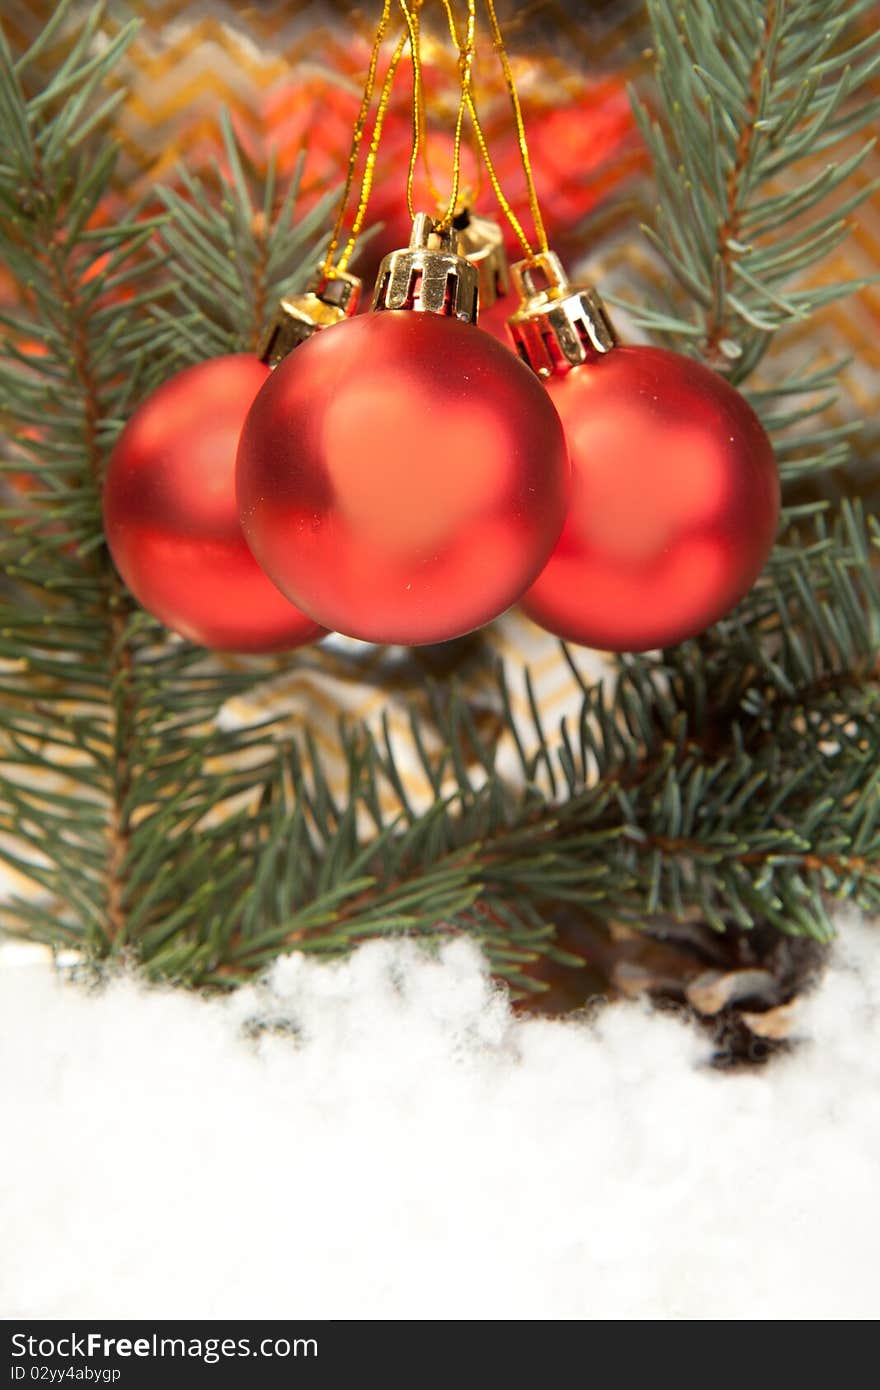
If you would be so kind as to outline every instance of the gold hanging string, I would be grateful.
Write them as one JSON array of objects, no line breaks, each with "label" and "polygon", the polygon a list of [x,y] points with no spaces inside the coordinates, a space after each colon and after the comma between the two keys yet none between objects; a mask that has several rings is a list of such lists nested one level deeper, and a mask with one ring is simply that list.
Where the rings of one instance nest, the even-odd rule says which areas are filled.
[{"label": "gold hanging string", "polygon": [[322,268],[322,273],[330,278],[333,274],[333,260],[341,238],[346,213],[354,181],[360,148],[372,99],[377,68],[382,45],[389,25],[392,0],[384,0],[382,12],[373,43],[369,65],[361,102],[353,132],[346,177],[336,218]]},{"label": "gold hanging string", "polygon": [[475,53],[476,0],[467,0],[467,23],[465,43],[461,45],[457,35],[457,26],[452,27],[453,39],[459,50],[460,95],[454,136],[452,185],[446,209],[437,224],[437,230],[443,230],[450,225],[457,212],[461,179],[461,154],[464,119],[471,91],[472,75]]},{"label": "gold hanging string", "polygon": [[549,250],[549,245],[536,191],[520,102],[511,65],[504,43],[500,25],[497,16],[494,0],[485,0],[493,38],[493,43],[500,60],[514,116],[519,150],[527,187],[529,205],[539,249],[545,255]]},{"label": "gold hanging string", "polygon": [[[421,52],[421,27],[419,21],[417,27],[419,47],[420,95],[419,116],[420,126],[421,160],[428,191],[435,204],[439,207],[444,201],[443,196],[439,190],[431,168],[429,144],[427,136],[427,110],[424,79],[424,65]],[[426,0],[415,0],[414,10],[418,21],[423,5]]]},{"label": "gold hanging string", "polygon": [[390,61],[378,102],[374,126],[365,165],[358,205],[347,242],[337,264],[337,270],[346,271],[362,228],[372,190],[376,159],[395,77],[408,41],[408,34],[402,34]]},{"label": "gold hanging string", "polygon": [[423,146],[425,129],[423,75],[422,70],[418,10],[414,5],[412,11],[405,0],[398,0],[409,35],[412,69],[412,140],[406,187],[407,207],[410,218],[415,219],[414,192],[414,180],[420,152]]},{"label": "gold hanging string", "polygon": [[[475,54],[476,0],[468,0],[469,10],[474,10],[469,20],[467,41],[462,46],[455,37],[456,46],[459,50],[460,96],[456,127],[456,146],[454,155],[453,182],[454,188],[451,200],[442,194],[432,173],[427,135],[424,66],[421,45],[420,12],[425,0],[416,0],[408,6],[406,0],[399,0],[410,35],[410,47],[413,55],[413,141],[407,185],[407,206],[411,217],[415,216],[414,195],[415,173],[420,159],[430,195],[437,209],[449,206],[440,223],[441,228],[451,221],[456,212],[460,194],[461,174],[460,154],[464,127],[464,115],[468,105],[462,91],[470,85],[472,67]],[[478,157],[477,168],[479,175],[480,165]]]},{"label": "gold hanging string", "polygon": [[483,190],[483,172],[484,166],[481,152],[474,128],[473,118],[470,120],[470,140],[471,150],[474,161],[474,186],[470,193],[470,206],[476,206]]},{"label": "gold hanging string", "polygon": [[[488,146],[477,111],[473,91],[470,89],[463,94],[472,125],[474,138],[500,208],[529,261],[535,259],[535,252],[524,231],[520,222],[502,189]],[[459,49],[460,54],[465,51],[459,36],[452,0],[442,0],[446,14],[449,28],[453,41]],[[543,223],[539,224],[543,234]]]},{"label": "gold hanging string", "polygon": [[535,259],[535,253],[515,213],[500,184],[477,113],[471,100],[469,107],[474,128],[475,137],[497,201],[501,210],[525,253],[526,258],[531,261]]},{"label": "gold hanging string", "polygon": [[[461,156],[465,111],[470,117],[474,142],[479,155],[478,176],[484,164],[496,199],[529,261],[537,255],[502,189],[477,112],[473,89],[473,69],[476,51],[476,0],[467,0],[467,22],[464,40],[459,35],[453,0],[442,0],[451,37],[459,52],[460,95],[454,136],[452,189],[446,201],[433,183],[427,157],[424,84],[420,34],[420,12],[425,0],[397,0],[407,29],[396,44],[382,88],[362,179],[358,205],[348,238],[335,270],[346,271],[364,222],[374,177],[376,158],[396,74],[408,41],[410,46],[413,77],[412,100],[412,144],[407,177],[407,205],[410,216],[415,217],[414,182],[420,154],[431,194],[438,207],[447,206],[437,226],[448,226],[457,213],[461,186]],[[361,103],[355,124],[343,192],[323,266],[323,274],[333,278],[334,259],[340,243],[374,90],[381,49],[389,28],[393,0],[384,0],[380,21],[375,34]],[[546,253],[548,245],[534,183],[519,98],[492,0],[485,1],[492,30],[494,45],[499,54],[516,124],[518,144],[526,180],[530,208],[540,249]]]}]

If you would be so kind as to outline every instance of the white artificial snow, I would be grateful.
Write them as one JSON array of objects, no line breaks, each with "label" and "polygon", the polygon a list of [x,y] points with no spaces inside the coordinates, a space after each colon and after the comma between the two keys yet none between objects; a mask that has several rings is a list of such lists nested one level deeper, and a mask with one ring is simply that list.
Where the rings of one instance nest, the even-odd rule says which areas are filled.
[{"label": "white artificial snow", "polygon": [[[591,1024],[514,1019],[473,947],[458,940],[433,960],[408,943],[366,945],[346,963],[323,966],[294,957],[278,964],[269,985],[216,1003],[122,979],[96,994],[59,980],[40,964],[0,969],[0,1070],[4,1119],[0,1161],[0,1306],[7,1317],[873,1318],[880,1310],[875,1271],[880,1233],[880,937],[876,928],[845,919],[830,971],[800,1012],[800,1045],[762,1069],[729,1073],[710,1070],[706,1037],[682,1022],[631,1003],[605,1006]],[[283,1030],[253,1032],[253,1019],[269,1020]]]}]

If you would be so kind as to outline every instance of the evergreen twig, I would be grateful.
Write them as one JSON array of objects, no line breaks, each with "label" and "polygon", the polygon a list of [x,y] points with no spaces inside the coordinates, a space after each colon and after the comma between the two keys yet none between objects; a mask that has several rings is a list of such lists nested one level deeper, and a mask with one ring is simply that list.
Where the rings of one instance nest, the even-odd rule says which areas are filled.
[{"label": "evergreen twig", "polygon": [[[880,850],[877,524],[856,506],[788,505],[785,531],[765,577],[732,617],[674,651],[623,659],[613,683],[583,685],[579,720],[527,738],[514,721],[503,670],[494,693],[501,731],[520,752],[521,786],[498,772],[497,746],[478,732],[465,700],[453,691],[438,714],[442,751],[429,754],[413,712],[413,751],[436,795],[425,811],[408,799],[388,736],[342,727],[349,794],[337,805],[312,740],[283,739],[271,720],[230,731],[216,720],[223,700],[259,680],[264,664],[232,672],[161,630],[120,588],[102,542],[99,492],[109,448],[135,403],[183,361],[254,346],[277,294],[300,286],[319,252],[325,206],[295,219],[296,179],[279,207],[274,166],[260,187],[225,128],[228,176],[218,196],[182,171],[178,190],[163,190],[164,219],[95,220],[111,186],[115,149],[106,129],[113,109],[100,89],[122,57],[131,29],[96,48],[103,12],[97,8],[48,87],[30,89],[47,36],[17,61],[0,46],[0,235],[4,256],[22,290],[19,305],[5,310],[0,410],[13,440],[4,453],[4,587],[0,620],[0,857],[39,890],[7,897],[0,918],[9,932],[104,959],[133,954],[150,974],[225,988],[263,969],[282,950],[337,953],[370,936],[406,931],[434,939],[464,929],[485,943],[495,970],[519,993],[538,988],[530,969],[538,958],[564,959],[553,926],[561,906],[636,923],[695,916],[717,930],[760,923],[826,940],[831,897],[880,909]],[[666,304],[642,311],[643,322],[682,350],[699,352],[744,382],[778,331],[853,286],[810,287],[803,273],[840,242],[865,191],[851,189],[863,148],[807,179],[790,177],[817,148],[833,154],[872,118],[874,104],[857,97],[880,52],[875,41],[850,38],[849,22],[866,8],[836,0],[723,0],[713,7],[652,0],[660,104],[655,120],[638,108],[655,167],[660,201],[654,238],[681,288]],[[834,392],[834,368],[805,365],[799,378],[751,392],[775,438],[786,483],[841,463],[848,433],[821,418]],[[61,5],[50,23],[57,39],[71,6]]]}]

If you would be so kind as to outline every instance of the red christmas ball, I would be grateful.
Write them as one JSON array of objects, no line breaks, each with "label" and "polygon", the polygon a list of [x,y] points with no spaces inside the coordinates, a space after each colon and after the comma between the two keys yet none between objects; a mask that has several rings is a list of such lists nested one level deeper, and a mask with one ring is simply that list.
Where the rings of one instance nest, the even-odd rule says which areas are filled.
[{"label": "red christmas ball", "polygon": [[381,311],[347,321],[311,338],[278,367],[257,397],[242,432],[237,463],[238,500],[244,532],[260,564],[292,601],[324,624],[353,637],[384,643],[423,644],[449,640],[479,627],[516,602],[543,567],[559,535],[566,512],[570,471],[561,423],[538,379],[507,349],[471,325],[426,311]]},{"label": "red christmas ball", "polygon": [[293,648],[322,636],[322,629],[296,609],[263,573],[248,548],[241,531],[235,499],[235,454],[242,423],[269,370],[256,357],[238,353],[189,367],[164,384],[139,407],[125,427],[110,457],[104,491],[104,516],[107,541],[119,574],[141,605],[171,629],[207,648],[244,652],[269,652]]},{"label": "red christmas ball", "polygon": [[754,411],[737,391],[704,365],[669,350],[635,346],[615,348],[592,362],[550,378],[546,386],[565,426],[572,462],[572,494],[568,518],[549,563],[523,600],[523,609],[544,628],[571,641],[606,650],[637,651],[672,645],[698,633],[729,611],[754,583],[773,545],[780,507],[780,486],[772,446]]},{"label": "red christmas ball", "polygon": [[481,305],[479,313],[479,326],[481,330],[489,334],[502,343],[510,350],[510,336],[508,328],[508,320],[517,307],[517,301],[514,295],[508,293],[495,299],[493,303],[486,306]]}]

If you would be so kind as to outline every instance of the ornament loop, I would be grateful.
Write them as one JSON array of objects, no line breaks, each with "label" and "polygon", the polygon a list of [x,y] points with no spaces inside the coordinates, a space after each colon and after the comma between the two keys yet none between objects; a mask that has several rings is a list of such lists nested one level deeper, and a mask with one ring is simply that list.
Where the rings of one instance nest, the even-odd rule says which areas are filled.
[{"label": "ornament loop", "polygon": [[519,309],[508,319],[508,327],[519,355],[535,372],[544,377],[580,365],[593,356],[606,353],[617,345],[617,336],[600,297],[593,287],[573,288],[558,257],[549,251],[514,264],[511,268],[512,281],[520,299]]},{"label": "ornament loop", "polygon": [[382,261],[377,278],[372,305],[373,310],[411,310],[453,317],[467,323],[477,323],[479,302],[479,269],[458,252],[458,234],[452,227],[440,230],[432,217],[424,212],[415,216],[409,247],[389,253]]},{"label": "ornament loop", "polygon": [[319,330],[332,326],[353,315],[357,309],[362,283],[358,277],[336,269],[329,275],[321,273],[305,293],[282,299],[257,354],[263,362],[273,370],[295,348]]},{"label": "ornament loop", "polygon": [[477,267],[479,274],[479,300],[481,309],[488,308],[510,291],[510,273],[501,227],[494,220],[476,215],[469,208],[465,208],[453,219],[453,226],[458,234],[458,251]]}]

